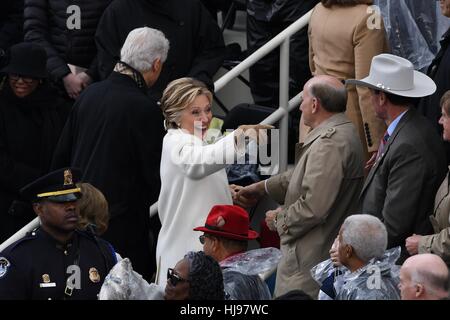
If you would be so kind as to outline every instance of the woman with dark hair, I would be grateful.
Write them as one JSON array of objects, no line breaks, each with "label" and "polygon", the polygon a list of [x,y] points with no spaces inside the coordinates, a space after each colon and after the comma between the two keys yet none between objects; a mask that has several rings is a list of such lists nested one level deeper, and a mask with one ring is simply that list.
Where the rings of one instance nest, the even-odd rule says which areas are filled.
[{"label": "woman with dark hair", "polygon": [[1,72],[7,75],[0,80],[0,243],[5,240],[34,218],[35,216],[30,204],[20,200],[19,190],[27,184],[48,172],[55,147],[69,111],[69,107],[64,100],[60,98],[46,80],[46,66],[47,56],[45,50],[38,45],[27,43],[20,43],[11,47],[11,58],[9,63]]},{"label": "woman with dark hair", "polygon": [[[373,2],[369,0],[322,0],[314,9],[311,18],[308,31],[309,37],[309,62],[312,75],[330,75],[342,80],[352,78],[361,79],[368,76],[372,58],[376,55],[387,51],[387,43],[383,21],[380,16],[375,15],[369,7]],[[348,98],[346,114],[354,124],[359,134],[365,152],[366,160],[377,152],[379,143],[386,129],[385,125],[382,120],[377,118],[372,108],[369,90],[365,88],[350,86],[348,90]],[[302,142],[308,129],[303,124],[301,128]]]},{"label": "woman with dark hair", "polygon": [[202,251],[196,252],[190,251],[176,264],[175,268],[169,268],[167,274],[167,283],[164,298],[166,300],[225,300],[222,272],[220,266],[212,257],[208,256]]}]

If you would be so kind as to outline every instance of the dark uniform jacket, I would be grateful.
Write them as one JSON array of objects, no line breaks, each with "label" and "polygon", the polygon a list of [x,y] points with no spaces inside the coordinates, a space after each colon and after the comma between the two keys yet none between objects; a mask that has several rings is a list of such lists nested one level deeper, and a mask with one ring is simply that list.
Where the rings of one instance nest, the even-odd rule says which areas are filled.
[{"label": "dark uniform jacket", "polygon": [[[68,63],[89,69],[87,73],[95,79],[97,75],[96,47],[94,37],[98,22],[103,12],[112,0],[81,0],[75,1],[53,0],[25,0],[24,19],[24,24],[25,40],[39,44],[45,48],[48,57],[47,68],[49,72],[54,80],[59,80],[70,72],[67,62]],[[81,24],[80,29],[69,30],[67,26],[68,22],[72,22],[73,11],[67,12],[70,5],[76,5],[80,8]]]},{"label": "dark uniform jacket", "polygon": [[129,32],[136,28],[148,26],[162,31],[171,44],[167,59],[160,76],[152,90],[160,94],[170,81],[186,76],[190,76],[202,81],[211,87],[213,77],[223,62],[225,49],[222,35],[219,28],[206,9],[198,0],[136,0],[132,1],[126,0],[115,0],[106,10],[99,23],[96,35],[96,40],[98,51],[99,70],[102,78],[108,77],[120,56],[120,50]]},{"label": "dark uniform jacket", "polygon": [[129,76],[113,72],[107,80],[95,83],[87,88],[76,102],[61,136],[52,165],[54,169],[70,166],[80,168],[83,172],[83,181],[91,183],[103,192],[109,204],[110,218],[109,227],[103,237],[112,243],[121,256],[130,258],[136,271],[149,279],[153,269],[149,263],[153,255],[149,247],[149,206],[158,199],[160,186],[159,169],[164,131],[162,114],[158,106]]},{"label": "dark uniform jacket", "polygon": [[387,228],[388,236],[388,248],[402,246],[401,263],[408,255],[404,247],[406,238],[415,233],[424,235],[432,233],[432,227],[428,218],[433,212],[434,199],[437,191],[446,173],[446,159],[443,147],[438,136],[430,123],[412,107],[401,119],[385,146],[382,154],[370,171],[364,185],[360,198],[362,205],[362,213],[374,215],[381,219]]},{"label": "dark uniform jacket", "polygon": [[70,108],[63,99],[59,98],[53,89],[46,84],[39,86],[35,91],[25,98],[18,98],[12,91],[6,79],[0,91],[0,241],[1,243],[36,216],[28,202],[21,202],[19,190],[27,184],[35,180],[49,171],[53,153]]},{"label": "dark uniform jacket", "polygon": [[[105,278],[117,260],[114,250],[109,243],[94,236],[88,232],[75,231],[72,240],[63,246],[42,229],[38,229],[6,248],[0,255],[0,300],[13,299],[27,300],[74,299],[96,299]],[[67,278],[75,279],[79,276],[79,289],[66,290]],[[76,280],[72,281],[68,281],[77,284]],[[73,270],[78,269],[79,266],[79,272]]]}]

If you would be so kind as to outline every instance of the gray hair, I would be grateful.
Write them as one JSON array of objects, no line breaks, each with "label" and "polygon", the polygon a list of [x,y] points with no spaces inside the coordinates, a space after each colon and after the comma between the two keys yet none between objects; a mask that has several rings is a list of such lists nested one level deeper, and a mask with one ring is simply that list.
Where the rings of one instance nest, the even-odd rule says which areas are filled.
[{"label": "gray hair", "polygon": [[129,33],[121,50],[121,60],[129,65],[141,73],[149,71],[152,67],[153,63],[156,59],[160,59],[163,64],[166,61],[169,48],[169,42],[163,33],[159,30],[147,27],[143,27],[141,28],[136,28]]},{"label": "gray hair", "polygon": [[309,91],[312,96],[319,100],[322,106],[326,111],[334,113],[346,112],[347,96],[347,91],[344,86],[337,88],[333,86],[328,83],[318,83],[316,82],[311,84]]},{"label": "gray hair", "polygon": [[358,258],[366,262],[373,258],[378,258],[383,255],[387,247],[387,230],[383,223],[375,216],[364,214],[359,214],[347,217],[342,226],[342,239],[344,243],[351,246]]},{"label": "gray hair", "polygon": [[411,271],[411,279],[413,283],[425,285],[428,291],[431,291],[432,294],[437,294],[435,293],[441,291],[448,292],[449,288],[449,279],[448,274],[446,275],[440,274],[435,272],[431,269],[428,270],[416,269]]}]

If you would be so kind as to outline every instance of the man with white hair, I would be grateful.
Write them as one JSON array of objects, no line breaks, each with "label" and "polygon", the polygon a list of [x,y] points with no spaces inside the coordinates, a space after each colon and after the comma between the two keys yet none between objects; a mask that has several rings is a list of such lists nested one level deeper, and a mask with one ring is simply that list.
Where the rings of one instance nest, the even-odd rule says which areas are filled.
[{"label": "man with white hair", "polygon": [[435,300],[448,299],[449,295],[449,272],[445,263],[440,257],[434,254],[425,253],[413,256],[406,260],[400,270],[400,281],[399,288],[401,292],[401,300]]},{"label": "man with white hair", "polygon": [[121,61],[116,64],[114,71],[106,80],[94,84],[87,88],[76,102],[64,129],[54,156],[52,167],[59,168],[72,165],[83,170],[83,182],[89,182],[103,192],[109,204],[110,214],[109,227],[103,237],[109,240],[121,255],[130,258],[136,271],[149,281],[155,269],[154,254],[152,249],[148,208],[158,197],[160,185],[159,170],[162,142],[164,132],[162,115],[156,101],[148,96],[148,87],[154,85],[159,76],[169,50],[169,43],[163,33],[158,30],[145,27],[136,29],[130,32],[121,50]]},{"label": "man with white hair", "polygon": [[370,300],[391,299],[398,300],[399,296],[396,279],[391,270],[400,252],[398,248],[396,259],[389,259],[390,256],[383,257],[387,246],[387,233],[386,228],[382,222],[377,218],[373,216],[364,214],[348,216],[342,225],[339,234],[338,254],[340,263],[350,271],[341,277],[343,285],[338,290],[336,297],[337,300]]}]

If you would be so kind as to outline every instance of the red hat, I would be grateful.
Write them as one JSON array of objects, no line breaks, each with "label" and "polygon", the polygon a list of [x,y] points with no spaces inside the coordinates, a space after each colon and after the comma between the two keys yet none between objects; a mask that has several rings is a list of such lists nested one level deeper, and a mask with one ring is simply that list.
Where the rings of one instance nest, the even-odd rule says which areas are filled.
[{"label": "red hat", "polygon": [[249,216],[247,212],[239,206],[231,205],[216,205],[210,210],[204,227],[197,227],[192,230],[197,231],[202,231],[206,233],[226,238],[238,240],[250,240],[255,239],[260,235],[255,231],[249,229]]}]

